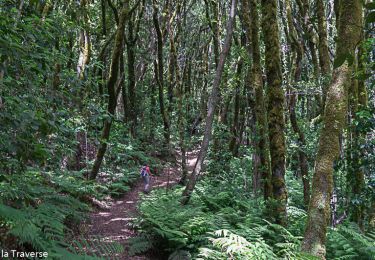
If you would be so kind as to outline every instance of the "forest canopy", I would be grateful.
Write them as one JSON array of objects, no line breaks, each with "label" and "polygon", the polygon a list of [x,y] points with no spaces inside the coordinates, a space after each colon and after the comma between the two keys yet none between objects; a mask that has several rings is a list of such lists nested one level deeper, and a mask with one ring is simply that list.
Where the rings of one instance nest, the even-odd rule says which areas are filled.
[{"label": "forest canopy", "polygon": [[0,259],[13,250],[19,255],[39,254],[51,259],[375,259],[375,104],[374,66],[375,3],[368,0],[89,0],[1,0],[0,8]]}]

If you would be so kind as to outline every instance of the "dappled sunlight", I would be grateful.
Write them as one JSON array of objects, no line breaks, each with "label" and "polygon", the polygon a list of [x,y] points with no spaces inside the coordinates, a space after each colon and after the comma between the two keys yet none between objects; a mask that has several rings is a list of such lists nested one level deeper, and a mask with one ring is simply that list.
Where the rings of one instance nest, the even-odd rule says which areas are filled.
[{"label": "dappled sunlight", "polygon": [[121,235],[118,235],[114,236],[110,236],[104,237],[100,240],[103,242],[116,242],[123,241],[129,238],[130,236]]},{"label": "dappled sunlight", "polygon": [[136,218],[114,218],[110,220],[103,224],[106,225],[113,223],[111,222],[120,221],[126,221],[128,222],[133,220]]},{"label": "dappled sunlight", "polygon": [[110,212],[101,212],[97,213],[97,215],[107,217],[111,215]]}]

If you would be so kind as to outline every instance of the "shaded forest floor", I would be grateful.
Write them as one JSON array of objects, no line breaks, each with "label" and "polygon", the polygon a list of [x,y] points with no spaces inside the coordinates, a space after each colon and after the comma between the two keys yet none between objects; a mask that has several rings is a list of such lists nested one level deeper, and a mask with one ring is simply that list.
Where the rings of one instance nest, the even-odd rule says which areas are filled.
[{"label": "shaded forest floor", "polygon": [[[89,240],[95,240],[100,239],[101,243],[111,243],[116,242],[120,244],[124,247],[124,252],[120,255],[116,256],[116,259],[157,259],[158,252],[151,252],[147,254],[139,256],[129,256],[129,239],[137,236],[137,232],[132,227],[132,221],[138,216],[137,207],[143,192],[144,184],[140,178],[128,193],[119,198],[108,201],[106,206],[96,210],[91,214],[86,228],[85,237]],[[151,189],[155,189],[162,188],[166,190],[177,184],[181,176],[180,166],[179,163],[175,163],[168,166],[164,167],[161,174],[152,176],[150,182]],[[191,172],[195,164],[197,153],[198,152],[194,151],[187,154],[187,164],[189,172]],[[101,255],[105,258],[109,256]]]}]

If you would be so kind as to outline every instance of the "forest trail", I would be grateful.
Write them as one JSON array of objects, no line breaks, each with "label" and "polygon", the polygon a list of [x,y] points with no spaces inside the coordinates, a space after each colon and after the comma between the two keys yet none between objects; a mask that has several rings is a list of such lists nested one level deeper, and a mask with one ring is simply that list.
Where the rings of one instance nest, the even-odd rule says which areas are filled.
[{"label": "forest trail", "polygon": [[[115,259],[131,259],[135,260],[148,259],[155,259],[155,257],[145,255],[139,256],[128,256],[129,248],[129,239],[137,236],[136,231],[132,229],[131,222],[138,216],[137,208],[144,185],[141,178],[132,188],[129,192],[125,193],[121,198],[115,199],[111,202],[109,207],[99,209],[90,214],[86,237],[90,240],[95,240],[100,239],[101,243],[109,243],[116,242],[120,244],[124,247],[124,251],[121,255],[117,255]],[[180,167],[179,163],[176,163],[164,168],[161,174],[152,176],[150,182],[151,189],[162,188],[167,189],[177,184],[180,178]],[[196,150],[195,151],[187,153],[187,165],[189,172],[191,172],[195,164],[197,156]],[[110,256],[101,255],[105,258]]]}]

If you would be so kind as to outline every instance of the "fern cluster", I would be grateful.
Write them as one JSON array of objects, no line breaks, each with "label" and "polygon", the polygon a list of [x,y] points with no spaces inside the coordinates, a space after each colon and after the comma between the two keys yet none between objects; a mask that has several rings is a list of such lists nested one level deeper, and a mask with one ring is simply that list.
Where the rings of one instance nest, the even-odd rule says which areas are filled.
[{"label": "fern cluster", "polygon": [[0,248],[5,249],[18,249],[26,251],[35,250],[46,252],[53,259],[97,259],[94,257],[90,257],[85,253],[97,251],[115,254],[122,251],[122,248],[117,244],[103,246],[100,240],[76,239],[72,239],[74,236],[72,228],[77,227],[82,220],[86,217],[86,213],[89,209],[88,205],[79,199],[98,191],[99,194],[105,190],[99,185],[94,185],[67,173],[65,175],[32,171],[28,171],[23,174],[18,174],[9,176],[0,183],[0,230],[1,234],[0,243]]},{"label": "fern cluster", "polygon": [[[208,194],[216,194],[205,190],[200,186],[189,204],[182,207],[179,200],[182,189],[178,188],[167,194],[161,190],[153,192],[150,196],[144,198],[139,208],[141,215],[136,224],[140,231],[142,236],[133,241],[132,252],[135,254],[146,251],[153,247],[162,250],[169,254],[171,259],[177,259],[183,254],[189,254],[193,257],[200,257],[204,259],[227,259],[235,256],[239,259],[263,259],[290,258],[298,255],[301,237],[280,226],[264,220],[262,213],[264,209],[262,202],[248,199],[239,195],[237,196],[227,191],[218,192],[215,196]],[[292,208],[291,211],[297,215],[304,212]]]},{"label": "fern cluster", "polygon": [[[289,206],[287,207],[288,223],[287,228],[270,222],[267,213],[267,207],[261,198],[255,198],[252,193],[247,191],[244,181],[241,171],[234,171],[218,177],[209,174],[199,182],[188,205],[182,206],[180,202],[182,188],[178,187],[166,194],[164,190],[155,190],[149,195],[144,197],[139,207],[141,215],[135,224],[140,232],[140,237],[133,239],[131,250],[133,254],[138,254],[153,248],[163,252],[171,259],[310,259],[317,259],[301,252],[301,246],[307,214],[305,210],[300,208],[301,192],[289,194]],[[373,259],[374,253],[374,234],[370,233],[363,235],[359,229],[352,225],[342,225],[335,229],[331,229],[328,235],[327,244],[327,259]],[[287,181],[296,190],[301,190],[300,183],[289,174]],[[231,164],[234,168],[241,168],[242,162],[236,158]]]},{"label": "fern cluster", "polygon": [[355,224],[351,223],[347,223],[330,230],[328,234],[327,251],[327,259],[348,259],[369,260],[374,259],[375,253],[375,232],[371,232],[364,234]]}]

